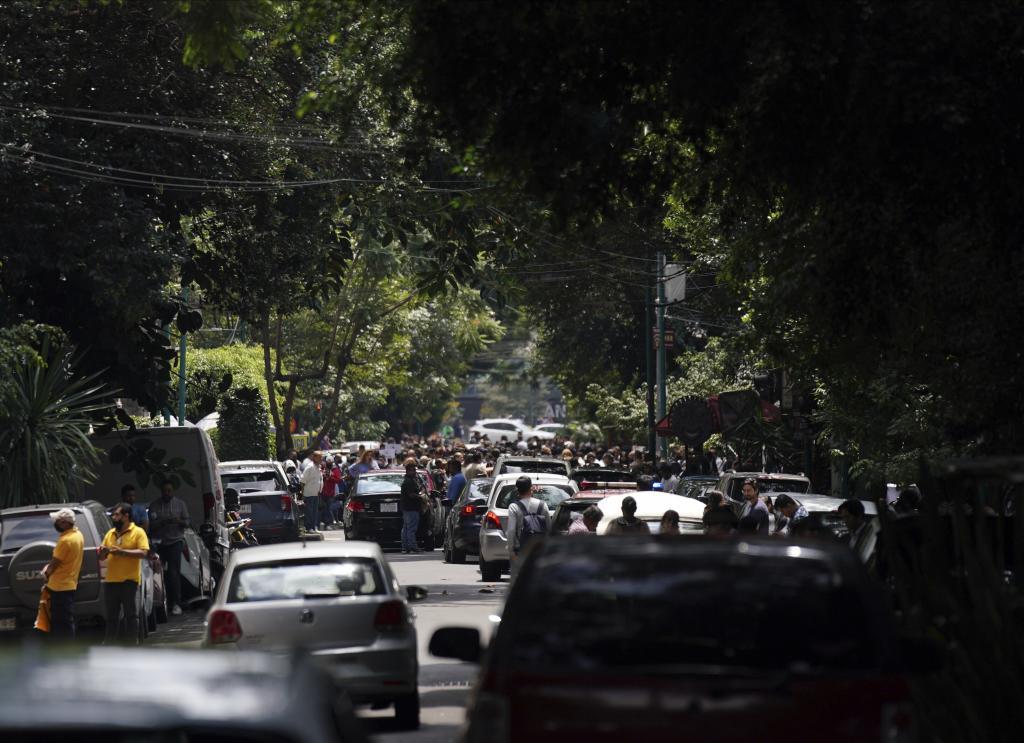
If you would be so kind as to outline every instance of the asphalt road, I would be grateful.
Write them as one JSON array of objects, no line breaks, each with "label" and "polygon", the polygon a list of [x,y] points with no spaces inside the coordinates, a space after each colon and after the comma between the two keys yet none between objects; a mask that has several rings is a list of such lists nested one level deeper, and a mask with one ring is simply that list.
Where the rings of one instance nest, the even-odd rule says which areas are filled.
[{"label": "asphalt road", "polygon": [[[475,665],[433,658],[426,652],[430,637],[436,628],[443,626],[476,626],[488,637],[494,626],[491,617],[500,613],[507,585],[507,577],[498,583],[482,583],[476,564],[446,565],[439,550],[413,555],[403,555],[395,550],[386,553],[402,586],[421,585],[429,591],[427,599],[414,605],[420,660],[421,729],[414,732],[397,730],[393,724],[393,709],[359,711],[375,740],[397,743],[414,742],[431,743],[454,740],[463,722],[466,699],[477,669]],[[159,631],[150,637],[146,644],[160,645],[198,646],[205,609],[195,608],[159,627]],[[339,530],[324,533],[327,540],[340,540],[344,537]]]}]

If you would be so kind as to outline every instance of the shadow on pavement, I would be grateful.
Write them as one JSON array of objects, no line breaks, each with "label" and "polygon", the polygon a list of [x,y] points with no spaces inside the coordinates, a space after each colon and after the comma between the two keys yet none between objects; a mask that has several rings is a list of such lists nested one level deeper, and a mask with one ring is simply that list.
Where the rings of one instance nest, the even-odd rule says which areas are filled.
[{"label": "shadow on pavement", "polygon": [[469,686],[462,685],[421,688],[420,693],[422,722],[418,731],[414,732],[404,730],[396,723],[391,710],[380,710],[372,712],[370,717],[366,713],[360,714],[360,720],[369,734],[374,736],[400,733],[404,734],[399,740],[408,736],[416,740],[431,741],[454,741],[462,727],[461,714],[458,722],[438,722],[431,720],[430,711],[434,708],[453,708],[464,709],[469,692]]}]

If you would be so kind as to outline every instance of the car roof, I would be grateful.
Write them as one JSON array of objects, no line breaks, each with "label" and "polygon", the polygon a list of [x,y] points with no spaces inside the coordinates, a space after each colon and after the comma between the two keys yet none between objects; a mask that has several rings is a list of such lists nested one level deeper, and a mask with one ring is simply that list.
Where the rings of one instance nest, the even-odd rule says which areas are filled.
[{"label": "car roof", "polygon": [[705,507],[703,503],[694,499],[673,494],[655,491],[620,491],[614,495],[605,496],[598,504],[607,519],[619,518],[621,514],[621,503],[628,496],[632,496],[637,503],[636,518],[645,519],[659,518],[668,510],[676,510],[681,519],[696,520],[702,519]]},{"label": "car roof", "polygon": [[510,454],[506,455],[500,455],[499,460],[504,462],[513,461],[550,462],[555,462],[564,465],[565,460],[557,457],[544,455],[525,455]]},{"label": "car roof", "polygon": [[[780,495],[787,495],[811,512],[832,512],[837,511],[839,507],[846,499],[820,494],[810,494],[795,492],[773,492],[770,497],[776,498]],[[862,500],[867,515],[877,515],[877,508],[874,502],[866,500]]]},{"label": "car roof", "polygon": [[524,476],[529,477],[534,484],[571,484],[576,485],[565,475],[555,474],[549,473],[518,472],[514,473],[506,473],[493,476],[495,483],[514,482],[520,477]]},{"label": "car roof", "polygon": [[236,566],[249,564],[271,562],[278,560],[289,560],[322,557],[365,557],[383,560],[383,554],[378,544],[364,541],[332,541],[293,542],[252,547],[233,552],[231,556],[232,564]]},{"label": "car roof", "polygon": [[0,516],[19,515],[37,513],[49,513],[64,508],[68,508],[77,513],[84,513],[91,506],[105,507],[93,500],[86,500],[88,501],[75,502],[36,504],[12,507],[0,510]]},{"label": "car roof", "polygon": [[257,469],[276,468],[277,462],[270,460],[234,460],[218,462],[218,470],[228,470]]},{"label": "car roof", "polygon": [[558,558],[562,555],[622,555],[649,556],[664,554],[693,557],[699,560],[724,560],[736,554],[797,559],[821,559],[832,562],[841,562],[854,567],[857,559],[845,543],[829,540],[792,538],[783,540],[769,537],[748,536],[725,539],[718,537],[695,534],[686,538],[657,539],[642,535],[622,535],[592,539],[552,539],[542,542],[535,554]]},{"label": "car roof", "polygon": [[776,479],[780,480],[787,479],[794,480],[809,481],[809,478],[802,474],[780,473],[752,472],[747,472],[731,471],[725,473],[725,476],[734,477],[740,477],[758,479]]},{"label": "car roof", "polygon": [[[0,656],[0,714],[4,728],[79,727],[167,728],[189,723],[228,726],[233,721],[249,731],[257,726],[282,730],[281,717],[307,694],[311,699],[301,710],[313,714],[318,685],[323,683],[319,673],[287,656],[247,652],[219,653],[179,649],[89,647],[55,654],[13,653]],[[39,698],[45,692],[46,696],[55,695],[61,703],[46,706],[45,716],[40,716]],[[96,683],[97,679],[146,679],[143,683]],[[315,723],[310,719],[302,723],[289,718],[288,724],[308,728]],[[117,714],[111,718],[111,708],[117,708]]]}]

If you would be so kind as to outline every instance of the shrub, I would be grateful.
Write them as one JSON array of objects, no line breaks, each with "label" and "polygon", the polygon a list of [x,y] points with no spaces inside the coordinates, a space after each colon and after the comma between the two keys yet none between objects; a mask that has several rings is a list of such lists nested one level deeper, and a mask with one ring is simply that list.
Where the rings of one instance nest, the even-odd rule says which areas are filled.
[{"label": "shrub", "polygon": [[226,461],[244,459],[267,459],[271,457],[270,448],[270,426],[268,416],[268,410],[260,391],[252,387],[240,387],[222,399],[218,429],[219,458]]}]

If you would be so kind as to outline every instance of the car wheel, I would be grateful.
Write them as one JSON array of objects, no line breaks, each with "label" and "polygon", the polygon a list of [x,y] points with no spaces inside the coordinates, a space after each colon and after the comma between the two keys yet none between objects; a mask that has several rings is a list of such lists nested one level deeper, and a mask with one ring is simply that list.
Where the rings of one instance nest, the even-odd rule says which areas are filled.
[{"label": "car wheel", "polygon": [[446,563],[452,563],[452,553],[446,544],[443,549],[443,561]]},{"label": "car wheel", "polygon": [[454,564],[465,564],[466,560],[466,554],[464,550],[460,550],[456,548],[452,548],[450,551],[450,557],[448,561]]},{"label": "car wheel", "polygon": [[485,582],[496,582],[500,580],[501,574],[501,568],[499,563],[486,561],[481,558],[479,564],[480,565],[481,579]]},{"label": "car wheel", "polygon": [[418,693],[414,693],[400,698],[395,701],[395,715],[398,726],[404,729],[413,730],[420,728],[420,702]]}]

